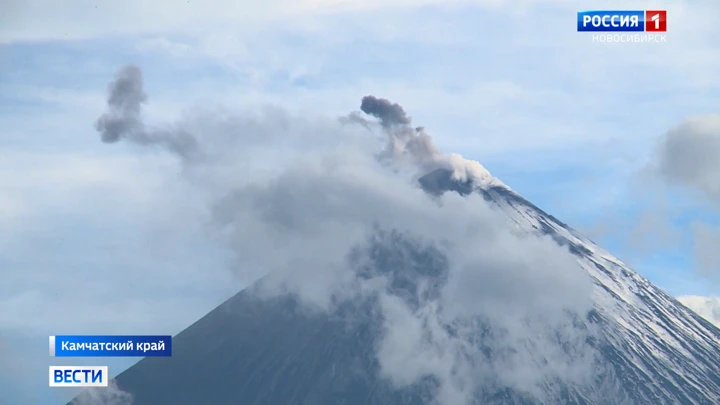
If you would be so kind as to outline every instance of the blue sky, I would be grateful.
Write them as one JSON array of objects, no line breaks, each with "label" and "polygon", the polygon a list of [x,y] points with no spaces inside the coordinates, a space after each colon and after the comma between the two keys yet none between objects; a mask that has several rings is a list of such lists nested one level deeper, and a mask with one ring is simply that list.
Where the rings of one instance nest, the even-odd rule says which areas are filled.
[{"label": "blue sky", "polygon": [[[192,213],[200,205],[176,179],[178,170],[167,156],[102,144],[92,124],[104,110],[107,84],[121,66],[131,62],[143,68],[149,100],[147,115],[149,122],[172,122],[192,111],[222,108],[237,110],[272,104],[302,113],[338,116],[359,108],[360,97],[371,93],[402,104],[418,125],[424,125],[442,149],[480,161],[496,176],[542,208],[584,232],[672,295],[719,295],[718,282],[697,272],[690,226],[697,222],[717,225],[717,206],[681,189],[670,188],[642,176],[664,134],[689,116],[720,113],[720,28],[711,17],[720,15],[717,1],[437,1],[273,0],[260,5],[244,1],[84,1],[56,2],[35,0],[10,3],[9,12],[0,18],[0,357],[11,365],[0,371],[0,392],[10,392],[9,403],[57,403],[71,396],[71,392],[46,388],[47,353],[48,334],[176,333],[246,284],[226,271],[225,253],[208,238]],[[668,9],[668,43],[594,44],[590,35],[575,32],[575,14],[579,9]],[[132,363],[122,360],[109,362],[113,374]],[[637,225],[645,217],[652,219],[643,228]]]}]

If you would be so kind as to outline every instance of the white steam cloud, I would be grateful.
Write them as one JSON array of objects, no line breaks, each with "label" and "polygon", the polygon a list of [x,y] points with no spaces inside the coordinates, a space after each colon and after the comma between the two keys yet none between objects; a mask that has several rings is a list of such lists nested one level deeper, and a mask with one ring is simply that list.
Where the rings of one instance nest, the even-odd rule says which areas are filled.
[{"label": "white steam cloud", "polygon": [[506,217],[475,193],[465,197],[451,192],[434,198],[420,188],[416,178],[434,169],[448,168],[459,181],[473,181],[476,186],[501,185],[479,163],[439,151],[423,128],[414,128],[401,106],[370,96],[363,98],[361,110],[379,119],[379,124],[355,113],[341,120],[297,117],[272,107],[250,114],[198,113],[172,126],[178,130],[150,130],[142,123],[140,106],[145,102],[140,69],[127,66],[112,85],[108,112],[96,123],[104,141],[126,140],[144,145],[160,145],[179,156],[185,174],[208,201],[210,222],[217,237],[233,251],[237,260],[231,269],[247,281],[271,274],[262,292],[271,295],[289,293],[298,296],[310,309],[330,312],[347,300],[374,299],[383,332],[375,351],[383,376],[400,388],[430,378],[437,382],[436,403],[451,405],[471,404],[495,389],[510,388],[548,404],[559,401],[558,381],[589,396],[604,394],[588,387],[596,376],[595,352],[585,342],[592,331],[576,326],[592,308],[592,282],[567,249],[546,238],[513,230]]},{"label": "white steam cloud", "polygon": [[118,388],[114,381],[111,381],[107,387],[86,389],[81,396],[74,400],[73,405],[133,405],[133,400],[132,395]]},{"label": "white steam cloud", "polygon": [[689,295],[677,297],[678,301],[689,308],[708,321],[720,327],[720,297],[712,297]]}]

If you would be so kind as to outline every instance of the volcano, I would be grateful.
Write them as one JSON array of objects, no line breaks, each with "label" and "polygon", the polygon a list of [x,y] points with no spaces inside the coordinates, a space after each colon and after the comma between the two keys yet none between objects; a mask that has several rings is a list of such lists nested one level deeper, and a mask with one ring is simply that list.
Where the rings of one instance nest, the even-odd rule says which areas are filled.
[{"label": "volcano", "polygon": [[[299,300],[291,295],[262,298],[252,292],[263,284],[262,280],[234,296],[180,333],[173,339],[173,356],[169,358],[145,358],[116,377],[117,387],[132,395],[133,405],[409,405],[434,404],[437,382],[430,377],[400,388],[382,377],[374,348],[382,329],[374,316],[372,301],[347,303],[332,313],[306,311]],[[465,197],[476,193],[507,216],[509,226],[525,232],[550,236],[558,244],[567,248],[577,260],[579,271],[587,271],[593,283],[593,309],[577,320],[578,328],[595,328],[598,332],[587,342],[598,351],[612,378],[583,387],[561,381],[546,385],[544,399],[500,384],[476,393],[473,404],[563,404],[604,405],[627,404],[658,405],[662,404],[715,405],[720,403],[720,330],[645,279],[622,262],[557,219],[543,211],[494,178],[481,182],[457,179],[450,170],[437,169],[419,178],[421,187],[432,196],[455,192]],[[443,261],[430,249],[420,250],[409,256],[396,257],[393,248],[402,243],[402,237],[390,231],[379,230],[374,249],[378,269],[392,275],[392,288],[400,295],[417,288],[418,279],[441,284],[443,277]],[[69,404],[87,403],[88,393],[83,393]],[[397,260],[410,261],[409,265],[397,266]]]}]

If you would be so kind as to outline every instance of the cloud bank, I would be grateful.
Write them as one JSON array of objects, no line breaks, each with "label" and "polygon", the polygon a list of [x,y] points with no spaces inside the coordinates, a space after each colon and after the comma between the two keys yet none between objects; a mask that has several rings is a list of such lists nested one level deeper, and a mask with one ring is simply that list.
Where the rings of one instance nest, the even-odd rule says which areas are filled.
[{"label": "cloud bank", "polygon": [[146,101],[140,68],[129,66],[121,70],[109,90],[108,110],[95,125],[104,142],[122,141],[163,149],[177,156],[186,177],[207,202],[207,221],[219,241],[232,250],[236,258],[231,270],[248,281],[270,274],[262,294],[296,294],[311,310],[335,312],[343,302],[373,301],[383,332],[375,350],[383,376],[398,386],[408,386],[430,377],[437,382],[436,401],[441,404],[468,404],[496,389],[509,388],[551,403],[561,394],[552,390],[554,380],[586,388],[597,375],[595,352],[586,343],[589,331],[574,324],[592,309],[592,282],[568,251],[548,238],[513,230],[506,217],[476,194],[464,198],[451,192],[434,199],[418,186],[417,177],[437,168],[450,169],[456,179],[473,181],[475,185],[500,184],[479,163],[439,151],[423,128],[415,128],[401,106],[370,95],[362,99],[360,110],[378,119],[377,123],[356,113],[342,119],[299,117],[270,106],[242,114],[213,111],[196,111],[177,123],[161,128],[149,128],[143,121],[141,107]]}]

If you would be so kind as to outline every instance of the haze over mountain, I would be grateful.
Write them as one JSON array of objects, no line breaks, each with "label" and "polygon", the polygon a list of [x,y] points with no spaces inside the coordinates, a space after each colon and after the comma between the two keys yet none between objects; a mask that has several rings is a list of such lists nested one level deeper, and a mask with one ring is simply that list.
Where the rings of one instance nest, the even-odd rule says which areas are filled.
[{"label": "haze over mountain", "polygon": [[720,331],[589,240],[530,203],[491,175],[480,163],[438,150],[423,127],[416,127],[400,105],[370,95],[362,99],[361,110],[339,120],[299,117],[273,108],[245,115],[199,112],[160,129],[144,123],[141,106],[147,100],[139,67],[124,67],[110,87],[109,110],[96,123],[104,142],[126,141],[175,153],[182,172],[208,206],[208,230],[237,254],[231,267],[241,278],[258,281],[179,334],[173,341],[173,358],[146,358],[118,376],[115,389],[87,391],[71,403],[164,404],[532,404],[716,404],[720,399]]}]

